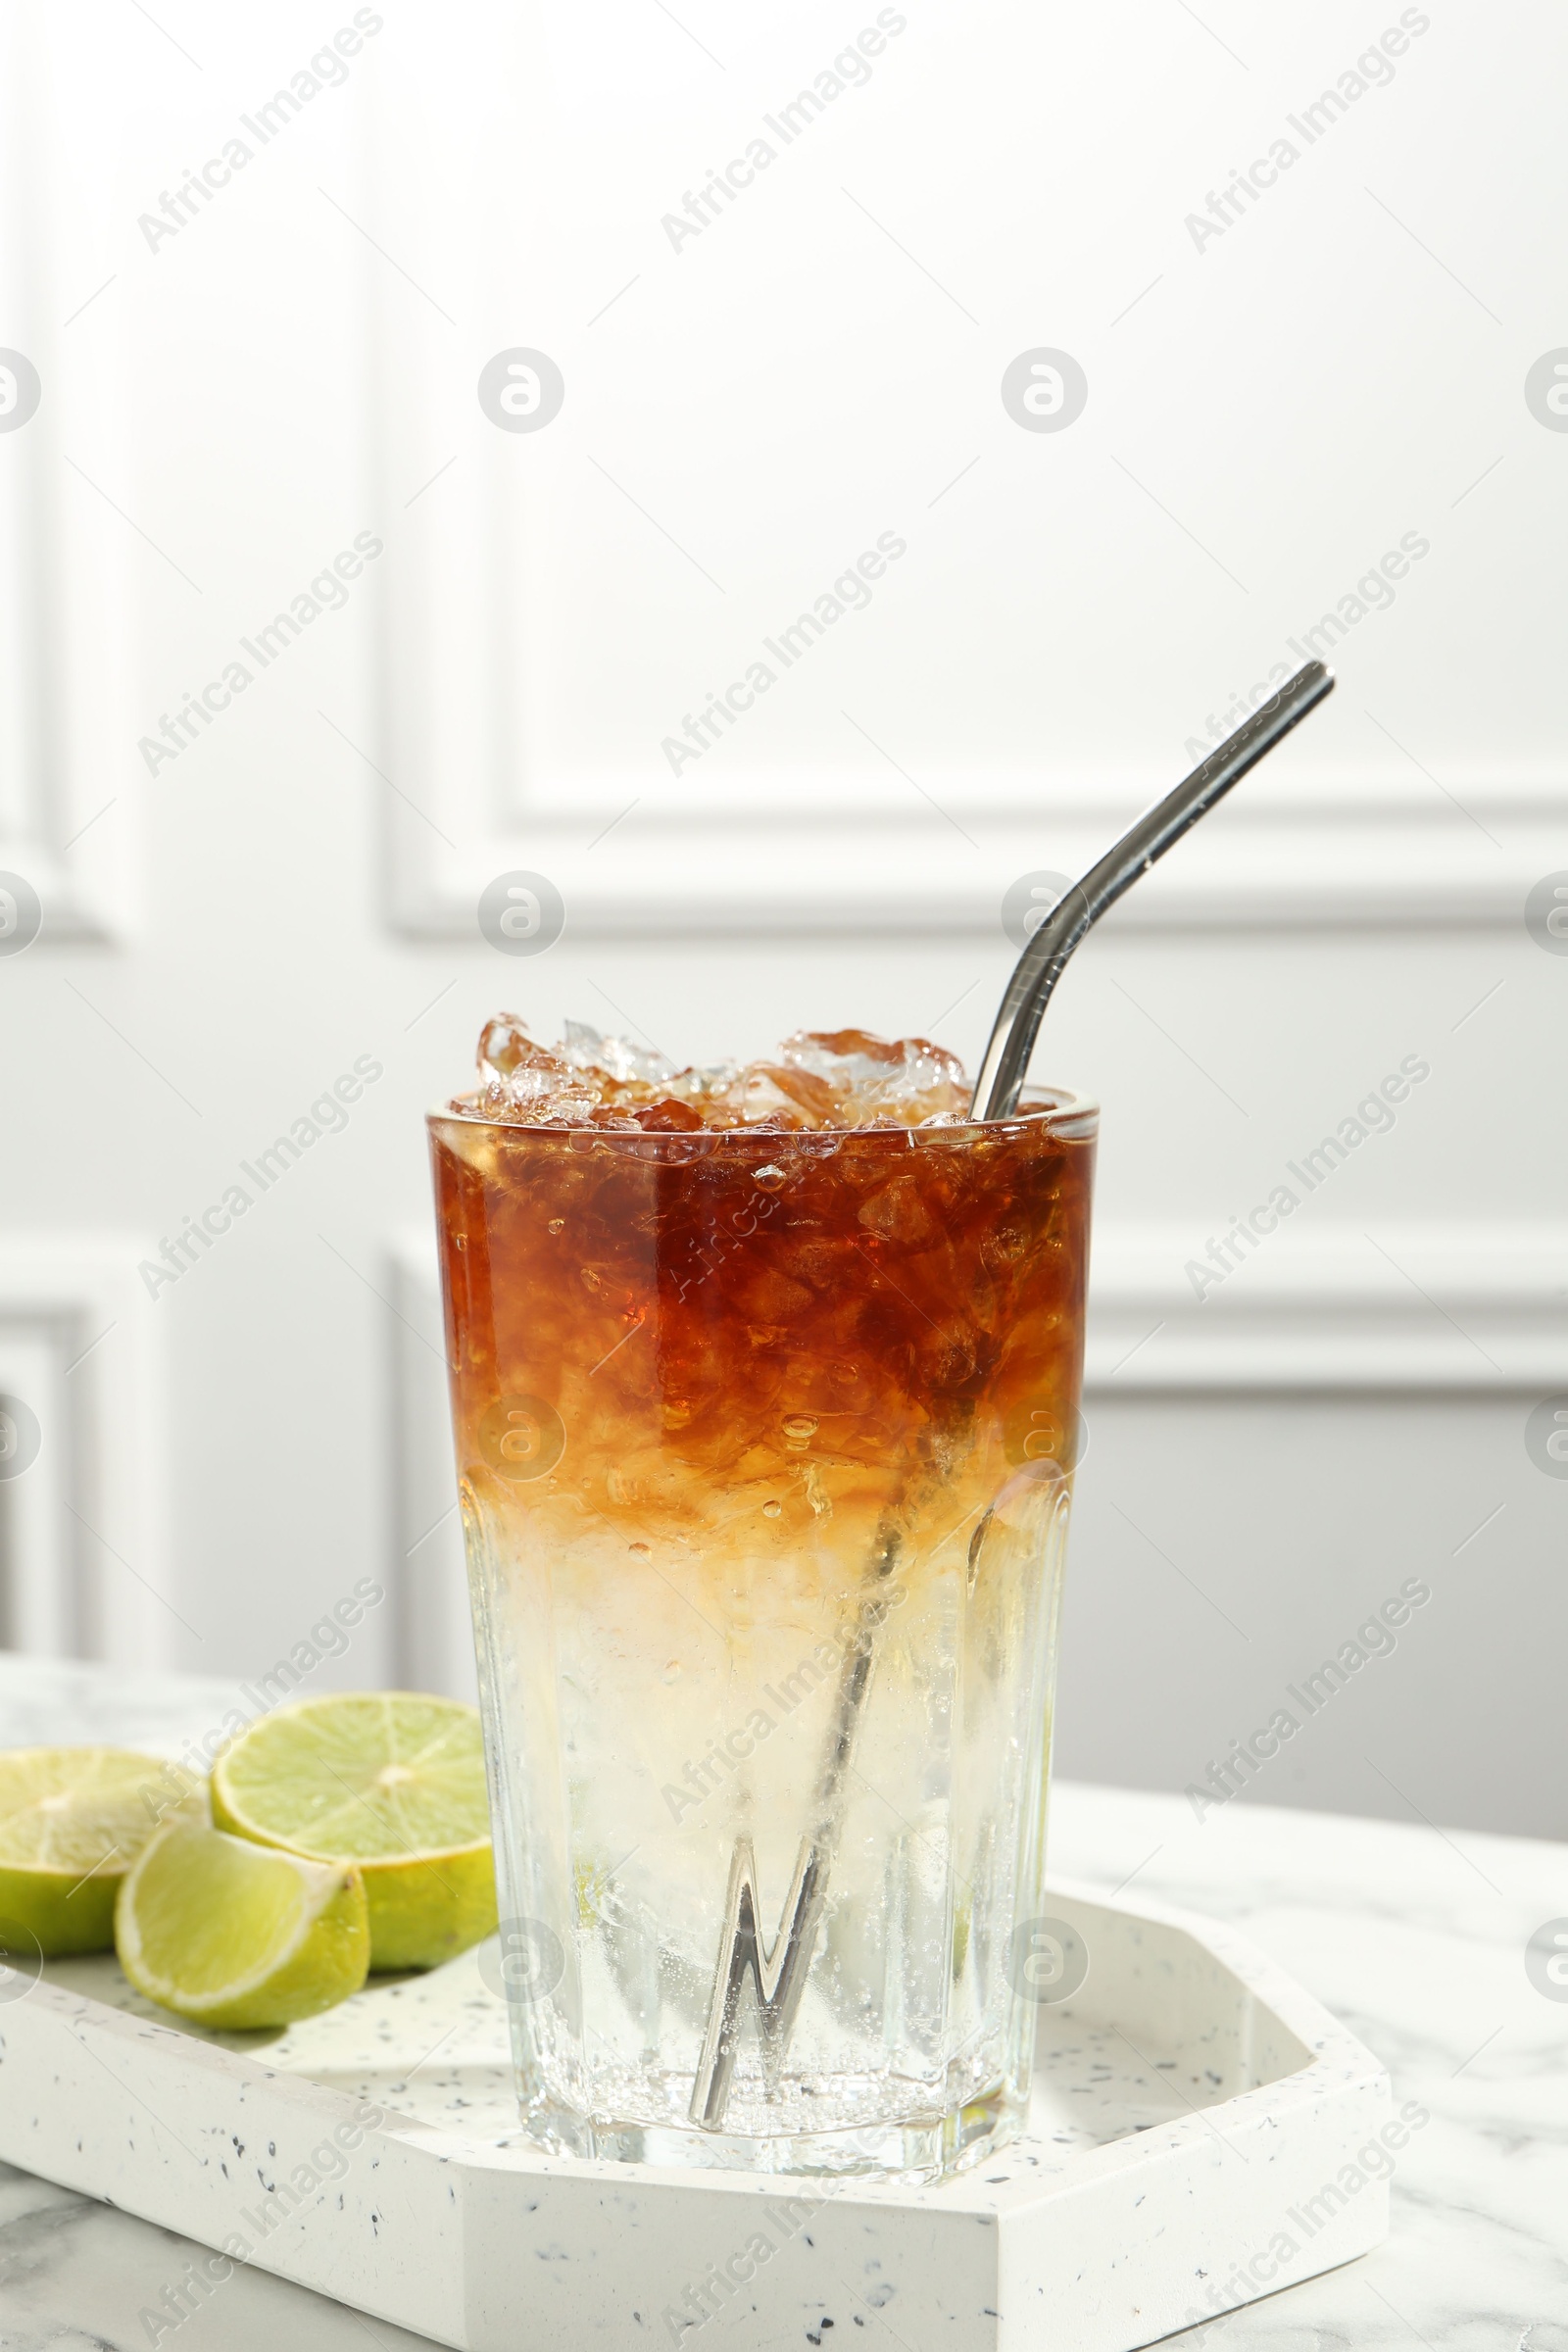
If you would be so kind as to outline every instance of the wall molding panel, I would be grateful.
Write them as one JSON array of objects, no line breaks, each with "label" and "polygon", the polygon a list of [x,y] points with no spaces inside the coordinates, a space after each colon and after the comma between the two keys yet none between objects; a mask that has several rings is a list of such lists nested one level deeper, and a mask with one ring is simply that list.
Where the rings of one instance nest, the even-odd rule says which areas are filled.
[{"label": "wall molding panel", "polygon": [[[422,820],[387,795],[385,859],[393,929],[411,939],[476,940],[478,896],[499,872],[543,871],[562,891],[572,937],[673,939],[696,935],[995,937],[1004,891],[1020,874],[1041,869],[1075,875],[1086,870],[1136,812],[1178,780],[1175,773],[1101,807],[1044,802],[1038,818],[1024,825],[1014,811],[963,810],[979,849],[967,853],[950,832],[857,802],[852,777],[828,814],[813,805],[823,785],[816,779],[798,813],[702,814],[674,805],[645,815],[630,778],[620,803],[634,814],[601,845],[593,837],[616,812],[574,822],[542,815],[443,848]],[[1471,790],[1466,806],[1485,811],[1497,846],[1491,846],[1446,805],[1422,813],[1376,802],[1348,816],[1338,795],[1259,814],[1239,802],[1211,822],[1106,918],[1118,931],[1190,936],[1266,931],[1380,933],[1415,928],[1518,933],[1529,890],[1563,855],[1568,793]],[[435,822],[464,828],[464,812],[427,799]]]},{"label": "wall molding panel", "polygon": [[129,1668],[170,1666],[179,1652],[176,1596],[169,1592],[158,1363],[147,1300],[133,1270],[145,1245],[99,1236],[69,1242],[47,1236],[28,1243],[13,1237],[0,1250],[0,1389],[27,1403],[41,1427],[37,1458],[0,1492],[0,1525],[5,1533],[7,1645],[25,1654],[95,1659]]},{"label": "wall molding panel", "polygon": [[122,320],[113,296],[78,319],[61,297],[80,267],[77,255],[98,245],[109,158],[84,132],[72,98],[57,85],[72,70],[46,19],[18,8],[0,31],[0,74],[7,96],[0,155],[0,342],[31,364],[40,383],[37,410],[0,442],[0,869],[20,873],[42,902],[41,943],[113,942],[125,937],[129,905],[125,811],[108,814],[139,770],[130,683],[134,526],[117,505],[134,496]]},{"label": "wall molding panel", "polygon": [[1283,1226],[1249,1254],[1236,1244],[1237,1263],[1200,1298],[1188,1263],[1208,1267],[1208,1236],[1172,1226],[1102,1224],[1094,1240],[1086,1379],[1090,1396],[1200,1391],[1514,1393],[1538,1396],[1568,1386],[1568,1226],[1479,1219],[1455,1225],[1373,1220],[1368,1228],[1325,1221]]},{"label": "wall molding panel", "polygon": [[[1022,318],[978,339],[861,250],[844,197],[860,175],[951,250],[946,267],[972,286],[1036,286],[1027,173],[1012,204],[936,204],[924,108],[940,100],[944,136],[1005,170],[1034,149],[1026,101],[955,50],[916,101],[944,28],[911,24],[885,67],[886,104],[837,116],[832,168],[673,256],[660,215],[734,140],[742,94],[797,87],[805,28],[721,4],[723,74],[612,0],[613,36],[528,6],[489,27],[506,108],[479,95],[461,126],[427,97],[416,44],[376,51],[381,112],[421,124],[417,141],[365,145],[358,214],[400,259],[403,282],[367,247],[371,507],[384,533],[373,760],[385,778],[385,919],[405,939],[474,939],[477,897],[500,872],[539,870],[561,889],[573,937],[995,935],[1002,894],[1024,871],[1081,872],[1128,819],[1174,784],[1330,609],[1364,539],[1419,543],[1389,610],[1322,633],[1342,693],[1111,919],[1143,931],[1514,929],[1530,887],[1561,860],[1568,789],[1547,670],[1525,660],[1505,710],[1481,710],[1473,642],[1478,567],[1514,560],[1516,491],[1461,506],[1453,421],[1424,420],[1398,523],[1381,479],[1301,480],[1288,548],[1258,545],[1259,491],[1279,497],[1279,449],[1312,420],[1311,385],[1268,383],[1267,434],[1192,420],[1167,479],[1228,549],[1257,555],[1255,597],[1129,485],[1119,450],[1149,436],[1149,375],[1133,342],[1083,341],[1093,398],[1069,441],[1036,441],[1004,416],[996,381]],[[1211,101],[1196,59],[1125,96],[1148,115],[1123,126],[1182,219],[1188,166],[1170,126]],[[779,638],[888,522],[906,550],[877,572],[874,593],[792,657]],[[516,352],[543,354],[564,389],[540,429],[499,416],[483,370]],[[1086,218],[1077,268],[1118,279],[1127,257]],[[1133,646],[1112,622],[1126,609],[1164,615],[1154,642]],[[1018,12],[1020,57],[1045,29]]]}]

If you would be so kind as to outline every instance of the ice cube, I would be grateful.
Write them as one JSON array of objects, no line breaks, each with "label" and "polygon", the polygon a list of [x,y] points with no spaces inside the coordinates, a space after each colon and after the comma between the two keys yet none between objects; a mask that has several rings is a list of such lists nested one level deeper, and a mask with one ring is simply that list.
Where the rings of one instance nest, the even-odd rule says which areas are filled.
[{"label": "ice cube", "polygon": [[690,1132],[703,1130],[705,1123],[701,1112],[690,1104],[666,1095],[652,1103],[641,1106],[633,1115],[633,1122],[646,1132]]},{"label": "ice cube", "polygon": [[785,1128],[815,1127],[819,1116],[804,1108],[792,1083],[800,1074],[766,1063],[755,1063],[739,1071],[718,1101],[722,1107],[736,1113],[747,1127],[762,1125]]},{"label": "ice cube", "polygon": [[929,1241],[935,1235],[936,1228],[923,1200],[919,1187],[908,1174],[899,1176],[867,1199],[858,1211],[858,1222],[887,1239],[913,1246]]},{"label": "ice cube", "polygon": [[576,1068],[603,1067],[602,1054],[605,1043],[603,1035],[589,1025],[568,1018],[564,1023],[564,1057]]},{"label": "ice cube", "polygon": [[691,1103],[700,1110],[725,1096],[737,1077],[738,1063],[728,1059],[713,1064],[690,1066],[673,1074],[667,1082],[667,1093],[676,1100]]},{"label": "ice cube", "polygon": [[837,1089],[849,1089],[875,1082],[890,1063],[900,1060],[903,1047],[857,1028],[828,1033],[795,1032],[783,1042],[779,1058],[786,1066],[804,1071],[824,1080]]},{"label": "ice cube", "polygon": [[828,1033],[796,1032],[781,1048],[781,1060],[789,1067],[826,1083],[836,1099],[834,1124],[868,1124],[889,1119],[911,1125],[936,1114],[955,1113],[967,1105],[968,1090],[961,1065],[954,1054],[920,1037],[890,1041],[857,1028]]},{"label": "ice cube", "polygon": [[607,1037],[588,1025],[569,1019],[564,1023],[564,1055],[575,1069],[604,1072],[618,1083],[641,1082],[650,1085],[662,1085],[674,1075],[674,1065],[660,1052],[618,1037]]},{"label": "ice cube", "polygon": [[953,1054],[921,1037],[900,1040],[902,1057],[898,1065],[889,1067],[878,1091],[879,1107],[913,1124],[932,1114],[967,1110],[970,1093],[961,1062]]},{"label": "ice cube", "polygon": [[571,1090],[570,1086],[548,1082],[535,1071],[527,1071],[507,1081],[490,1080],[466,1102],[461,1100],[453,1106],[460,1109],[472,1107],[486,1117],[507,1125],[577,1124],[597,1106],[597,1098]]},{"label": "ice cube", "polygon": [[558,1057],[531,1038],[521,1018],[514,1013],[500,1013],[485,1024],[478,1043],[477,1061],[481,1078],[487,1082],[506,1084],[518,1069],[528,1067],[564,1068]]}]

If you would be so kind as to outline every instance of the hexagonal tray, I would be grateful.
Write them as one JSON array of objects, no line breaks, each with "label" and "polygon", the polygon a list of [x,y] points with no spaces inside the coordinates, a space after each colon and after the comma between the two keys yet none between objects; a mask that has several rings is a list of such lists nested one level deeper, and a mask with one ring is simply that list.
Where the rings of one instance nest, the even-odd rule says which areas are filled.
[{"label": "hexagonal tray", "polygon": [[858,2328],[895,2352],[1124,2352],[1363,2253],[1387,2234],[1387,2188],[1353,2160],[1391,2116],[1389,2079],[1374,2057],[1280,1970],[1227,1930],[1186,1914],[1117,1903],[1058,1885],[1051,1899],[1089,1949],[1090,1976],[1069,2003],[1043,2007],[1030,2132],[986,2165],[932,2187],[686,2171],[542,2157],[517,2136],[502,2006],[484,1987],[473,1952],[425,1977],[376,1983],[333,2012],[270,2038],[182,2031],[129,1989],[111,1957],[50,1964],[41,1983],[0,2009],[0,2157],[466,2352],[686,2342],[711,2324],[711,2343],[777,2352]]}]

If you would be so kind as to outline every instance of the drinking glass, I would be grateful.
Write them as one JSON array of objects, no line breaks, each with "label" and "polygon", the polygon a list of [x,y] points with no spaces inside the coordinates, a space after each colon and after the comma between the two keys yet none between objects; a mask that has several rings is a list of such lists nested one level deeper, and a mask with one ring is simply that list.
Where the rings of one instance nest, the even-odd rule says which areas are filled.
[{"label": "drinking glass", "polygon": [[794,2173],[936,2177],[998,2146],[1025,2114],[1031,2069],[1058,1600],[1077,1434],[1096,1110],[1058,1092],[1035,1095],[1006,1122],[629,1134],[438,1113],[430,1119],[458,1466],[485,1726],[508,1996],[523,2127],[540,2146],[578,2155]]}]

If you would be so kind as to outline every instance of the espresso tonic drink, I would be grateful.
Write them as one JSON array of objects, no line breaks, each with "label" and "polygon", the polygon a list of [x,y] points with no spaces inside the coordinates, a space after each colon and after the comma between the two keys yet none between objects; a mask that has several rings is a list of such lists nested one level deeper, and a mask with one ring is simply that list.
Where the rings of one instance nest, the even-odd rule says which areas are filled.
[{"label": "espresso tonic drink", "polygon": [[1025,2112],[1031,2060],[1058,1599],[1078,1418],[1095,1113],[1081,1101],[1043,1093],[1004,1123],[971,1123],[961,1069],[940,1049],[848,1032],[794,1037],[771,1063],[676,1073],[653,1055],[578,1029],[548,1052],[506,1015],[481,1040],[480,1086],[430,1119],[460,1483],[485,1719],[508,1992],[523,2126],[541,2146],[582,2155],[795,2173],[937,2175],[997,2145]]}]

